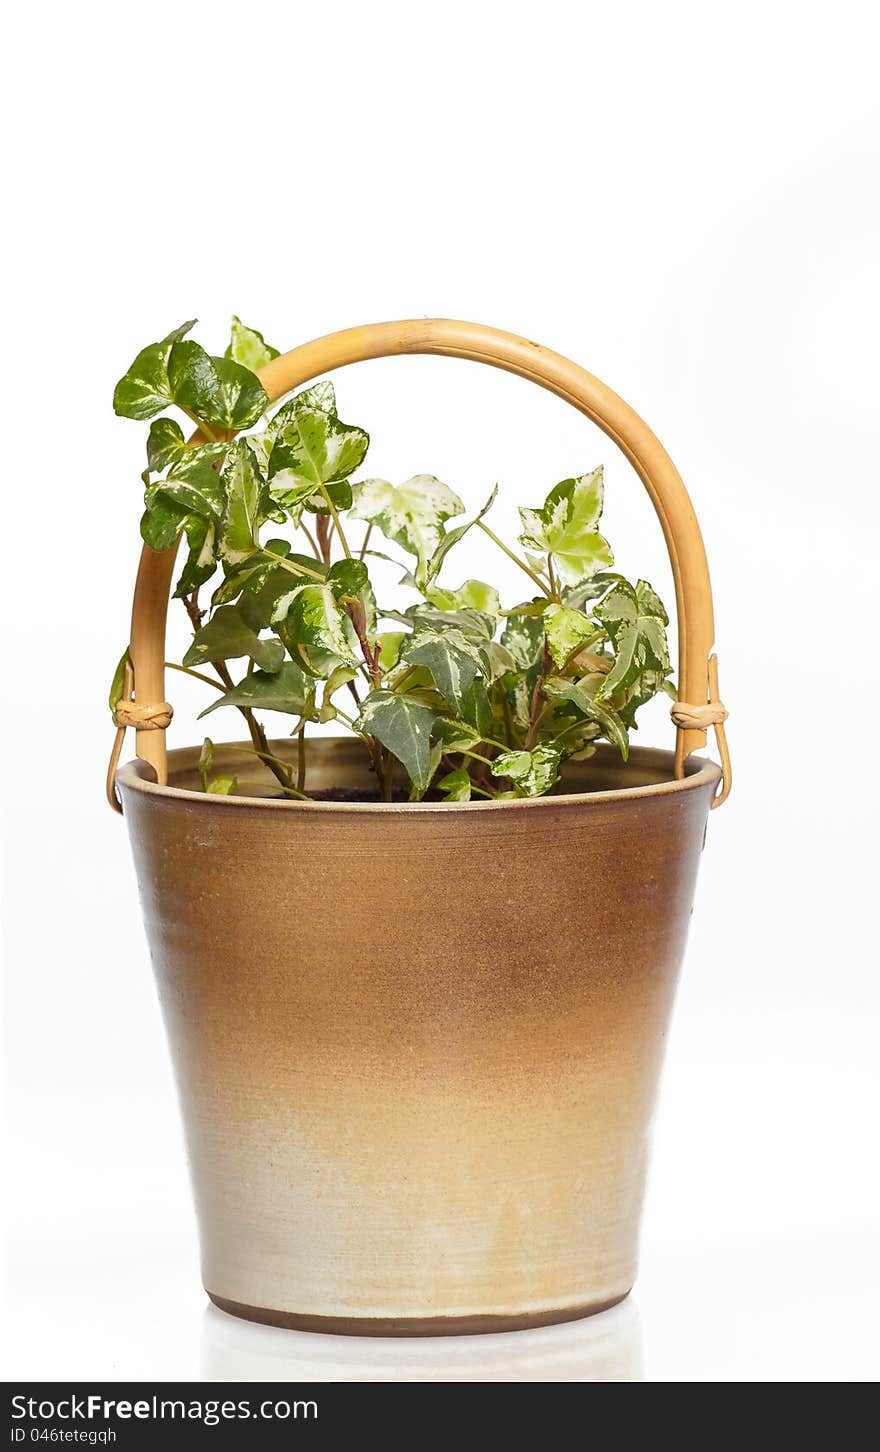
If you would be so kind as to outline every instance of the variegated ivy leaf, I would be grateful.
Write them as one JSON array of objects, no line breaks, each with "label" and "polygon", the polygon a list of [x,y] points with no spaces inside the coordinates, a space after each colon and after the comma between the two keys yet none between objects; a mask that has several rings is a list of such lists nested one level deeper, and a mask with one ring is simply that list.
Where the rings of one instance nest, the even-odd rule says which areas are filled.
[{"label": "variegated ivy leaf", "polygon": [[257,468],[255,455],[245,440],[240,439],[233,444],[223,471],[223,481],[226,492],[226,505],[221,529],[219,550],[222,558],[231,564],[241,563],[251,557],[258,548],[257,536],[262,519],[261,506],[265,486]]},{"label": "variegated ivy leaf", "polygon": [[444,752],[470,751],[479,744],[481,738],[477,730],[465,722],[448,717],[438,716],[435,721],[432,734],[443,747]]},{"label": "variegated ivy leaf", "polygon": [[430,604],[420,602],[410,606],[404,613],[383,612],[387,617],[398,619],[411,625],[413,629],[456,629],[477,644],[483,644],[492,638],[495,628],[495,622],[491,617],[471,608],[452,610],[441,610]]},{"label": "variegated ivy leaf", "polygon": [[183,659],[183,665],[196,667],[203,663],[248,657],[263,670],[272,673],[279,671],[284,659],[284,647],[278,639],[261,640],[243,619],[239,606],[227,605],[216,610],[208,623],[197,631]]},{"label": "variegated ivy leaf", "polygon": [[354,617],[371,642],[376,630],[377,618],[376,601],[366,565],[361,560],[343,559],[332,565],[327,574],[327,582],[340,605],[348,612],[349,607],[354,607]]},{"label": "variegated ivy leaf", "polygon": [[140,352],[124,376],[119,380],[114,391],[113,406],[117,415],[139,420],[150,419],[173,401],[173,391],[169,380],[168,363],[172,348],[194,326],[195,320],[191,320],[173,331],[161,341],[149,345]]},{"label": "variegated ivy leaf", "polygon": [[172,418],[162,417],[152,421],[148,435],[147,448],[148,470],[153,473],[160,473],[184,456],[187,446],[183,433],[179,425]]},{"label": "variegated ivy leaf", "polygon": [[[272,498],[296,520],[307,501],[316,496],[316,508],[326,508],[326,503],[322,491],[326,486],[343,481],[361,464],[368,448],[369,437],[363,429],[340,422],[335,407],[335,395],[328,397],[325,385],[318,385],[293,398],[273,420],[274,441],[269,462],[269,485]],[[348,486],[333,503],[338,507],[348,507]],[[331,403],[331,408],[317,406],[321,398]]]},{"label": "variegated ivy leaf", "polygon": [[493,709],[485,686],[482,680],[477,677],[463,697],[460,710],[461,718],[478,731],[480,739],[484,739],[491,734],[494,721]]},{"label": "variegated ivy leaf", "polygon": [[188,510],[161,494],[155,494],[140,520],[140,531],[145,544],[160,554],[175,545],[189,516]]},{"label": "variegated ivy leaf", "polygon": [[228,445],[213,443],[189,449],[170,468],[165,478],[149,486],[144,497],[148,509],[159,495],[172,500],[187,513],[194,513],[218,522],[222,519],[226,502],[226,488],[218,470],[226,459]]},{"label": "variegated ivy leaf", "polygon": [[213,428],[239,430],[252,426],[269,406],[268,397],[255,374],[231,359],[210,356],[194,340],[175,341],[168,358],[168,376],[172,392],[172,400],[186,412]]},{"label": "variegated ivy leaf", "polygon": [[433,475],[417,475],[397,487],[382,479],[371,479],[353,485],[352,517],[361,519],[376,526],[384,535],[417,559],[415,576],[420,588],[429,582],[429,563],[443,536],[445,520],[464,512],[464,504],[451,489]]},{"label": "variegated ivy leaf", "polygon": [[456,769],[447,774],[437,782],[437,788],[449,802],[466,802],[471,800],[471,779],[466,769]]},{"label": "variegated ivy leaf", "polygon": [[174,598],[184,598],[192,594],[211,578],[217,568],[216,549],[216,527],[214,522],[192,513],[183,521],[189,547],[189,552],[174,591]]},{"label": "variegated ivy leaf", "polygon": [[355,726],[359,731],[374,736],[402,763],[415,787],[422,791],[427,790],[432,774],[432,758],[431,733],[436,712],[407,695],[399,695],[392,691],[380,689],[370,692],[363,702]]},{"label": "variegated ivy leaf", "polygon": [[255,373],[267,363],[279,356],[279,351],[267,344],[260,332],[245,325],[237,316],[232,316],[230,342],[225,351],[225,358],[230,359]]},{"label": "variegated ivy leaf", "polygon": [[[447,554],[469,531],[474,526],[480,522],[493,505],[498,492],[498,486],[495,485],[488,499],[476,516],[465,524],[443,533],[421,575],[417,572],[417,587],[424,589],[436,578]],[[463,511],[463,506],[455,512],[459,513]]]},{"label": "variegated ivy leaf", "polygon": [[599,675],[585,677],[578,682],[562,677],[550,677],[544,684],[544,692],[549,698],[563,699],[572,703],[582,715],[600,725],[607,738],[618,747],[624,760],[629,756],[629,744],[627,730],[617,713],[608,705],[595,698],[605,677]]},{"label": "variegated ivy leaf", "polygon": [[314,693],[313,684],[295,663],[286,661],[276,673],[254,672],[200,713],[200,718],[224,706],[241,706],[250,708],[271,710],[312,719],[313,713]]},{"label": "variegated ivy leaf", "polygon": [[500,754],[492,763],[492,776],[513,780],[520,792],[530,796],[538,796],[547,792],[559,779],[559,765],[562,755],[561,747],[551,742],[542,742],[530,751],[513,751]]},{"label": "variegated ivy leaf", "polygon": [[662,603],[648,582],[640,580],[635,587],[620,579],[595,608],[594,614],[604,625],[615,651],[614,665],[603,681],[601,695],[606,698],[631,686],[647,669],[659,672],[663,677],[669,673],[668,648],[665,629],[668,619]]},{"label": "variegated ivy leaf", "polygon": [[599,534],[597,526],[603,509],[603,471],[601,466],[588,475],[562,481],[553,488],[540,509],[520,508],[520,514],[524,528],[519,538],[524,547],[543,555],[552,554],[557,563],[559,573],[565,581],[574,584],[612,565],[613,556],[607,541]]},{"label": "variegated ivy leaf", "polygon": [[308,669],[318,674],[325,674],[322,668],[326,662],[315,653],[319,650],[335,658],[330,670],[338,662],[357,665],[358,659],[345,626],[349,623],[339,606],[329,584],[305,584],[284,594],[278,599],[273,616],[281,638],[292,654],[296,652]]},{"label": "variegated ivy leaf", "polygon": [[500,598],[498,592],[494,587],[477,580],[468,580],[456,590],[450,590],[435,586],[428,588],[425,593],[429,603],[442,611],[455,611],[461,609],[473,609],[490,618],[497,619],[501,613]]},{"label": "variegated ivy leaf", "polygon": [[322,380],[300,392],[280,407],[270,421],[266,432],[272,442],[294,418],[296,411],[303,408],[314,409],[337,417],[337,408],[334,384],[328,380]]},{"label": "variegated ivy leaf", "polygon": [[501,635],[501,643],[511,654],[518,669],[528,671],[541,660],[544,646],[544,631],[543,616],[537,617],[516,614],[508,617]]},{"label": "variegated ivy leaf", "polygon": [[411,664],[424,666],[430,671],[439,692],[449,703],[459,710],[478,672],[485,669],[485,658],[476,646],[460,632],[453,629],[438,631],[423,629],[416,632],[402,648],[401,658]]},{"label": "variegated ivy leaf", "polygon": [[550,604],[543,615],[547,645],[554,662],[558,667],[562,667],[577,650],[595,631],[587,617],[582,611],[558,604]]}]

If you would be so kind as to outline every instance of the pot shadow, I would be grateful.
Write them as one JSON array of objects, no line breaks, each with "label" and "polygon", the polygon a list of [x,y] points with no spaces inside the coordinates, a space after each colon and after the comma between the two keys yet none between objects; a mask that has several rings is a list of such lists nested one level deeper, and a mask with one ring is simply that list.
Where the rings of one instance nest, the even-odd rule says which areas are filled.
[{"label": "pot shadow", "polygon": [[406,1338],[353,1337],[286,1330],[247,1322],[209,1305],[203,1314],[200,1345],[201,1379],[207,1381],[288,1381],[292,1382],[377,1381],[638,1381],[642,1379],[641,1335],[637,1306],[630,1298],[607,1311],[579,1321],[522,1331],[458,1337]]}]

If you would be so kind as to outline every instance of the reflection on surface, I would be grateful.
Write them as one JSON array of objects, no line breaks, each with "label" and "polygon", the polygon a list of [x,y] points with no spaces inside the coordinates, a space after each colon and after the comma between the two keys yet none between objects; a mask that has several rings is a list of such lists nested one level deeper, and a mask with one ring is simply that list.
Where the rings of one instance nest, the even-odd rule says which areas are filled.
[{"label": "reflection on surface", "polygon": [[634,1301],[628,1299],[608,1311],[583,1320],[533,1330],[474,1336],[423,1338],[362,1338],[289,1331],[250,1323],[225,1314],[211,1304],[204,1313],[201,1341],[201,1378],[210,1381],[520,1381],[572,1381],[641,1380],[640,1322]]}]

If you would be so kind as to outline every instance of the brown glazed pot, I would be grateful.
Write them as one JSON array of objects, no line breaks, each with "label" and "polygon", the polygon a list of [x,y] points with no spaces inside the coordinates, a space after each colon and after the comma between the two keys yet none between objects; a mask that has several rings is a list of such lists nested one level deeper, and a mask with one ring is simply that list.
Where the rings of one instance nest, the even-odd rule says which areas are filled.
[{"label": "brown glazed pot", "polygon": [[[635,749],[626,767],[609,747],[592,760],[567,766],[561,793],[540,799],[456,805],[306,804],[271,798],[210,797],[199,792],[195,748],[169,752],[168,786],[142,760],[117,775],[182,1104],[200,1228],[204,1286],[218,1306],[246,1317],[287,1326],[364,1334],[436,1334],[526,1327],[584,1316],[620,1301],[633,1285],[651,1115],[708,813],[721,773],[714,764],[692,756],[676,781],[671,752]],[[361,743],[324,738],[309,745],[309,787],[369,787]],[[230,756],[223,769],[253,777],[252,758]]]}]

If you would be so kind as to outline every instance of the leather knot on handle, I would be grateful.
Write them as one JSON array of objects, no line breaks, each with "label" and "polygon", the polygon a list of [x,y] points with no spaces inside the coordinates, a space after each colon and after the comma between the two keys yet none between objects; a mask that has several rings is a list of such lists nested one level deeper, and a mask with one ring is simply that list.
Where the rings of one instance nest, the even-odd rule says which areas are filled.
[{"label": "leather knot on handle", "polygon": [[727,720],[729,713],[720,701],[711,702],[700,705],[694,705],[686,702],[676,701],[669,711],[675,726],[686,729],[703,729],[720,724]]},{"label": "leather knot on handle", "polygon": [[121,698],[114,709],[114,718],[118,728],[133,727],[138,730],[163,730],[167,728],[173,716],[173,707],[166,702],[151,706],[143,705],[129,699]]}]

